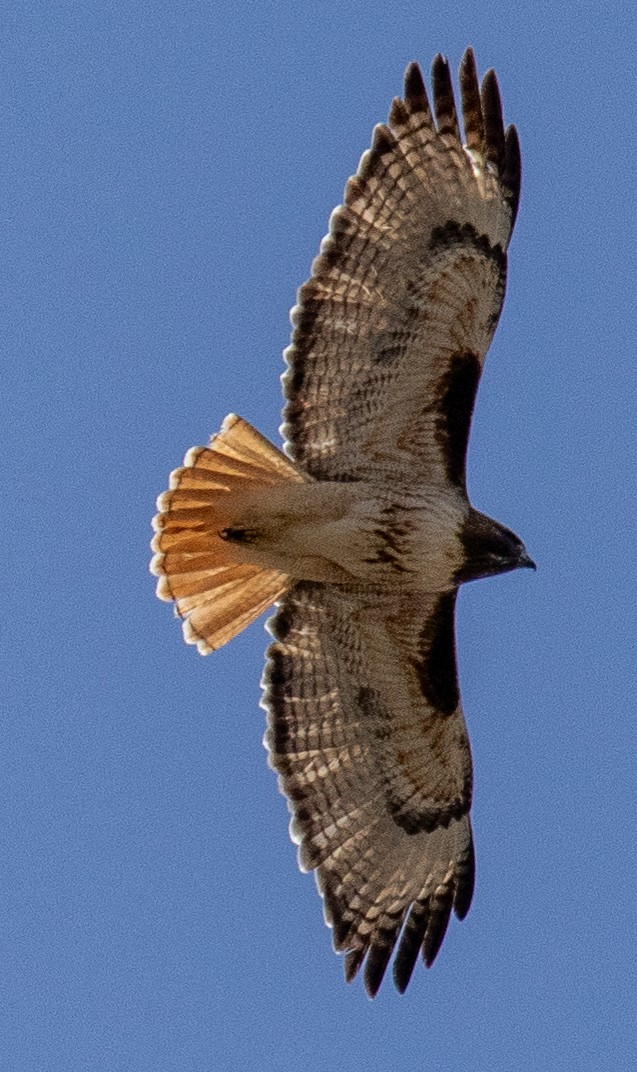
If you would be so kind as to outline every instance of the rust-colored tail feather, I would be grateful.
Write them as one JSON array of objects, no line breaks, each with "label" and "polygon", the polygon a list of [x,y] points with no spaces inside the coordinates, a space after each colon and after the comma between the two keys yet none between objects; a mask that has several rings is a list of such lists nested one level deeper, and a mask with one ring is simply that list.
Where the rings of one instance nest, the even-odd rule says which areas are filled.
[{"label": "rust-colored tail feather", "polygon": [[288,482],[302,482],[306,479],[284,455],[250,425],[232,413],[224,421],[220,432],[212,438],[208,447],[194,447],[185,455],[183,467],[171,472],[169,489],[157,499],[158,514],[153,519],[154,537],[150,546],[155,553],[150,565],[151,572],[158,576],[157,593],[159,598],[175,602],[176,613],[184,619],[183,628],[185,641],[196,644],[202,655],[215,650],[230,640],[281,596],[289,585],[287,574],[234,560],[233,545],[219,535],[232,521],[235,498],[245,492],[266,488]]}]

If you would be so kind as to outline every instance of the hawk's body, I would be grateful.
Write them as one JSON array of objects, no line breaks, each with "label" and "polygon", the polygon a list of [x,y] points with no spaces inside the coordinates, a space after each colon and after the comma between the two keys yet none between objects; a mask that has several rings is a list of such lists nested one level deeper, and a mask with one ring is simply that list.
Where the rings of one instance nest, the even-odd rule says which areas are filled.
[{"label": "hawk's body", "polygon": [[454,635],[455,598],[460,582],[531,564],[518,537],[471,507],[466,494],[465,462],[471,417],[483,361],[500,314],[505,289],[506,254],[519,196],[520,162],[516,131],[503,128],[497,81],[490,71],[479,89],[472,51],[467,50],[460,71],[466,146],[462,146],[448,68],[440,56],[433,64],[434,118],[417,66],[407,68],[404,101],[396,101],[348,186],[292,315],[294,330],[284,379],[286,458],[241,419],[230,416],[209,447],[192,449],[159,504],[153,568],[161,576],[158,593],[175,601],[189,639],[206,652],[228,640],[278,598],[264,683],[269,722],[266,743],[293,813],[292,829],[302,868],[315,868],[337,950],[347,950],[346,973],[350,979],[365,960],[366,988],[375,994],[395,944],[394,978],[404,990],[420,949],[429,965],[439,949],[452,907],[461,919],[468,911],[473,887],[473,852],[469,816],[472,777],[470,751],[458,692]]}]

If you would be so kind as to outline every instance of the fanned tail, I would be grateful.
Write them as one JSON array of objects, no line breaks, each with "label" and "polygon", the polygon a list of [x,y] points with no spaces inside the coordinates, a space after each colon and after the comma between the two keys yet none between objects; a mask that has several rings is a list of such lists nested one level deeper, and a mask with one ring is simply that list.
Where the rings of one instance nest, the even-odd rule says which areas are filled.
[{"label": "fanned tail", "polygon": [[211,438],[209,447],[192,447],[185,456],[183,467],[171,472],[169,489],[157,499],[158,513],[152,521],[155,534],[150,547],[155,553],[150,565],[151,572],[159,577],[156,590],[159,598],[175,603],[176,613],[184,619],[183,628],[185,642],[196,644],[200,653],[207,654],[228,642],[282,595],[290,583],[287,574],[234,560],[232,543],[223,537],[224,530],[231,524],[238,495],[290,482],[302,482],[306,479],[283,454],[249,424],[232,413],[224,421],[220,432]]}]

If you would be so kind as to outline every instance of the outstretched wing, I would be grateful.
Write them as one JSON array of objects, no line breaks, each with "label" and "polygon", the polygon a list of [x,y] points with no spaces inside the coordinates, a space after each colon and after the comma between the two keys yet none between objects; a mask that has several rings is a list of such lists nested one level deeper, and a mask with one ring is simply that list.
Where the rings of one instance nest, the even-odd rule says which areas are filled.
[{"label": "outstretched wing", "polygon": [[493,70],[487,73],[479,87],[473,51],[468,48],[459,70],[465,137],[463,148],[447,61],[438,55],[432,67],[433,115],[418,65],[406,69],[404,101],[394,100],[387,126],[376,127],[371,149],[363,155],[357,174],[347,182],[344,203],[331,214],[330,229],[291,315],[294,330],[285,357],[289,367],[283,378],[286,403],[283,428],[288,453],[314,477],[325,479],[385,479],[389,473],[395,482],[464,485],[466,449],[472,412],[484,358],[498,321],[505,292],[507,249],[516,214],[520,185],[520,152],[515,127],[504,130],[498,84]]},{"label": "outstretched wing", "polygon": [[270,714],[266,743],[293,815],[291,834],[299,844],[299,864],[305,870],[314,869],[337,950],[346,951],[345,972],[349,981],[365,961],[365,984],[370,995],[376,994],[395,945],[394,980],[401,992],[406,988],[420,949],[426,964],[431,965],[441,944],[452,908],[461,919],[468,910],[473,890],[473,849],[468,815],[471,799],[471,757],[457,685],[454,634],[455,594],[383,597],[367,586],[326,586],[302,581],[286,593],[270,626],[276,642],[270,647],[264,681],[264,702]]}]

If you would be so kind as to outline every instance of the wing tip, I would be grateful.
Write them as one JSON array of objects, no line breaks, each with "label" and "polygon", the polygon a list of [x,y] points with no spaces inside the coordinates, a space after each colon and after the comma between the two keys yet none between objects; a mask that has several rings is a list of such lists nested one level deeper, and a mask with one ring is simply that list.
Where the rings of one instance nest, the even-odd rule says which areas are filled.
[{"label": "wing tip", "polygon": [[501,180],[502,184],[507,191],[511,212],[511,229],[513,229],[518,212],[521,188],[522,174],[522,166],[520,142],[516,126],[512,124],[506,128],[504,136],[504,159]]},{"label": "wing tip", "polygon": [[430,107],[425,84],[421,69],[417,62],[413,61],[407,66],[404,77],[404,103],[410,114],[421,112],[428,114],[430,113]]},{"label": "wing tip", "polygon": [[468,827],[468,841],[465,848],[456,865],[455,889],[453,903],[454,914],[461,921],[465,919],[469,911],[472,901],[475,887],[476,867],[476,857],[472,830],[469,822]]},{"label": "wing tip", "polygon": [[475,56],[472,48],[468,48],[463,55],[459,70],[459,79],[465,140],[466,146],[469,150],[484,155],[486,148],[485,127],[483,110]]},{"label": "wing tip", "polygon": [[393,978],[394,984],[399,993],[404,994],[410,982],[418,956],[421,950],[429,918],[429,909],[426,901],[420,901],[412,905],[405,923],[393,965]]},{"label": "wing tip", "polygon": [[422,953],[424,964],[428,969],[432,966],[441,948],[448,926],[453,905],[454,889],[452,885],[440,885],[434,892],[430,909],[430,914],[423,942]]},{"label": "wing tip", "polygon": [[433,106],[439,134],[449,131],[456,133],[457,123],[457,117],[450,65],[447,57],[441,53],[437,53],[432,62],[431,69],[431,75]]},{"label": "wing tip", "polygon": [[[365,181],[372,177],[385,157],[395,151],[396,139],[392,131],[386,124],[380,123],[374,127],[371,146],[361,157],[358,170],[355,177],[360,180]],[[340,205],[331,216],[330,223],[331,227],[330,232],[324,241],[333,241],[335,236],[332,222],[336,215],[340,218]],[[322,244],[320,255],[324,255],[325,251]]]}]

